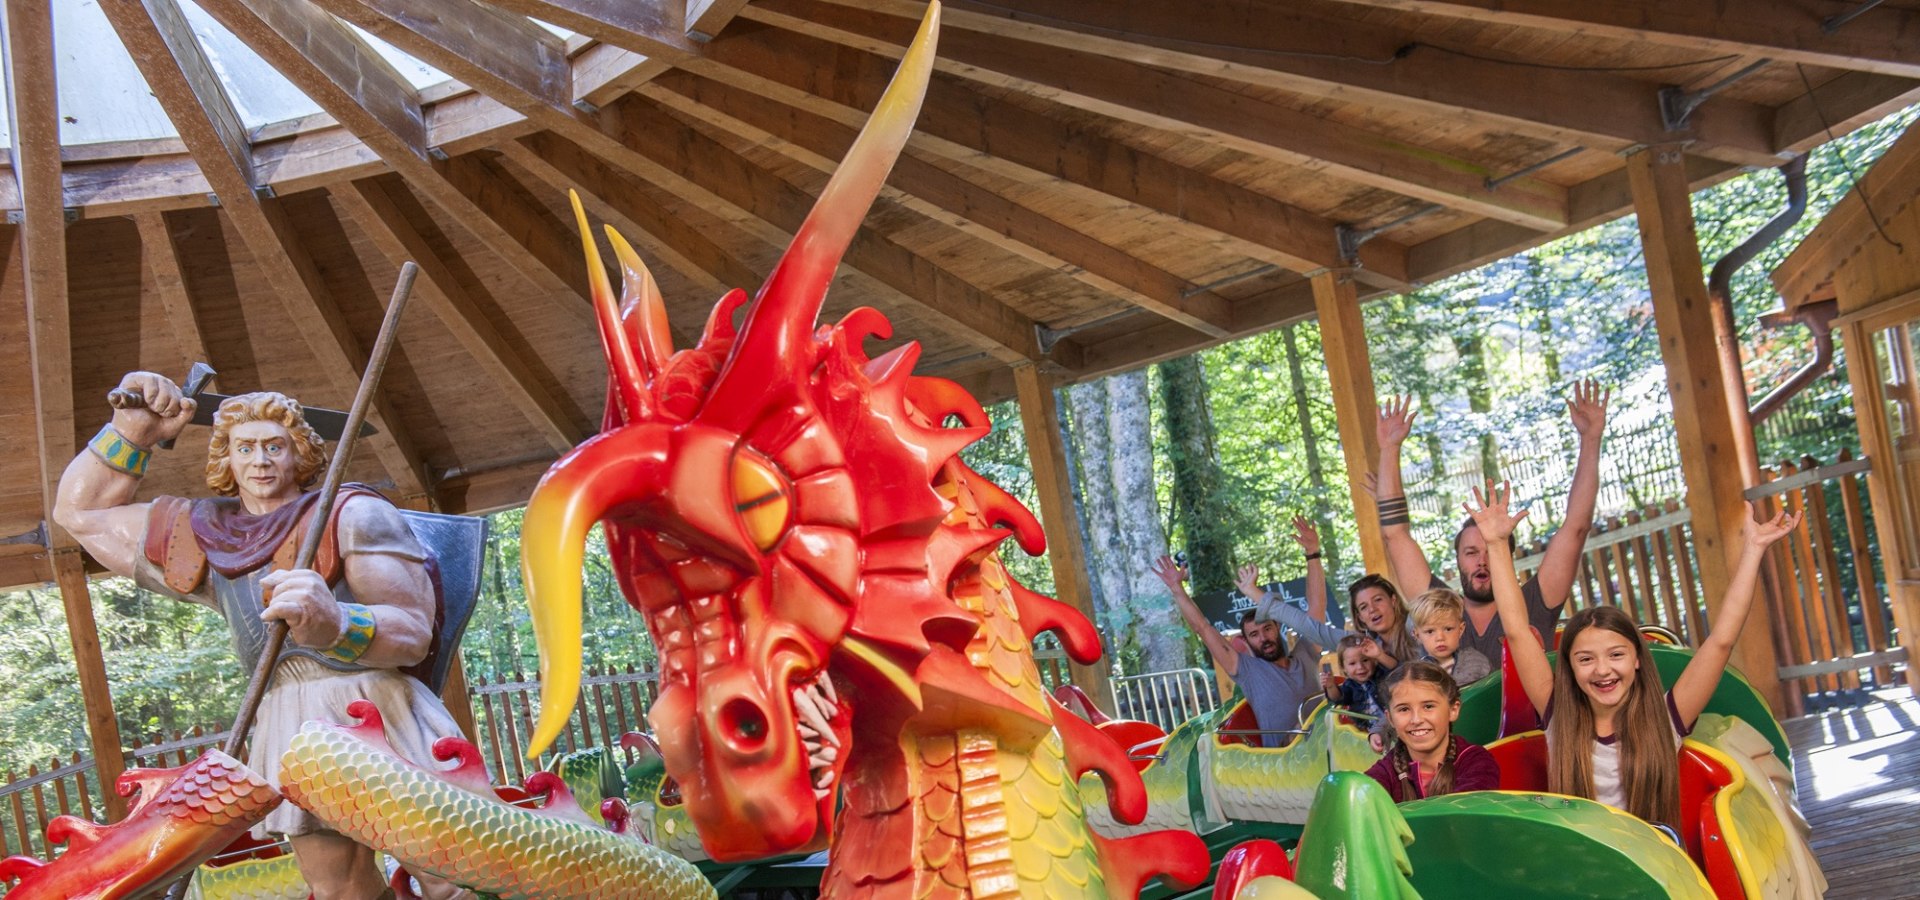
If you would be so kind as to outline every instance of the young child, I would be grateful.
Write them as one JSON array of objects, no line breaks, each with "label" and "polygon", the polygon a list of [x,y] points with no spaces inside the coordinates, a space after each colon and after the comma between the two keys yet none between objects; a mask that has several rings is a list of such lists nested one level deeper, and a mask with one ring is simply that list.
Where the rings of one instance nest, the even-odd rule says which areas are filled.
[{"label": "young child", "polygon": [[1414,600],[1410,613],[1414,634],[1425,652],[1424,660],[1435,664],[1448,673],[1458,686],[1465,686],[1489,675],[1492,670],[1491,661],[1476,649],[1460,646],[1465,630],[1465,600],[1460,594],[1448,588],[1437,588],[1423,593]]},{"label": "young child", "polygon": [[1363,727],[1371,728],[1383,713],[1379,690],[1388,672],[1367,655],[1367,646],[1372,639],[1356,634],[1349,634],[1339,640],[1335,648],[1346,679],[1343,683],[1336,685],[1330,672],[1323,670],[1319,681],[1330,702],[1338,707],[1375,718],[1366,720]]},{"label": "young child", "polygon": [[1416,661],[1399,666],[1385,680],[1383,687],[1390,726],[1396,740],[1391,750],[1367,772],[1398,802],[1468,791],[1499,788],[1499,764],[1490,752],[1451,733],[1451,726],[1460,714],[1459,685],[1442,669],[1432,662]]},{"label": "young child", "polygon": [[1503,484],[1483,498],[1478,489],[1474,493],[1479,509],[1468,508],[1487,541],[1495,599],[1520,681],[1546,728],[1550,790],[1605,802],[1655,824],[1674,826],[1680,822],[1678,748],[1715,690],[1749,614],[1757,574],[1767,548],[1798,526],[1800,516],[1783,513],[1764,523],[1750,522],[1745,530],[1742,553],[1709,633],[1670,690],[1664,687],[1646,645],[1632,619],[1616,606],[1601,606],[1583,610],[1566,622],[1557,663],[1550,663],[1538,639],[1527,626],[1526,608],[1505,539],[1526,513],[1509,513],[1509,488]]}]

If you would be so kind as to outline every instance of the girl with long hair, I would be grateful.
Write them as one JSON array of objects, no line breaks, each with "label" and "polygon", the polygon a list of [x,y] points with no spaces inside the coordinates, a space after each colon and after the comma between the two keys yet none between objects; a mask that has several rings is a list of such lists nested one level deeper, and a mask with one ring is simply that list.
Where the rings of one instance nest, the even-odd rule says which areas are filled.
[{"label": "girl with long hair", "polygon": [[1430,661],[1412,661],[1397,668],[1387,677],[1381,692],[1393,738],[1393,746],[1367,773],[1386,789],[1396,803],[1466,791],[1496,789],[1499,785],[1499,765],[1490,752],[1451,733],[1452,724],[1460,714],[1460,687],[1446,671]]},{"label": "girl with long hair", "polygon": [[1505,483],[1483,495],[1477,488],[1468,509],[1488,543],[1495,600],[1522,686],[1546,727],[1550,791],[1598,800],[1651,822],[1673,826],[1680,822],[1678,748],[1713,694],[1748,617],[1757,574],[1767,548],[1798,526],[1800,516],[1783,513],[1766,522],[1750,522],[1745,530],[1742,553],[1709,633],[1670,690],[1664,687],[1645,642],[1631,617],[1616,606],[1599,606],[1578,612],[1565,625],[1557,663],[1552,663],[1530,628],[1512,557],[1504,539],[1527,512],[1509,513],[1509,487]]}]

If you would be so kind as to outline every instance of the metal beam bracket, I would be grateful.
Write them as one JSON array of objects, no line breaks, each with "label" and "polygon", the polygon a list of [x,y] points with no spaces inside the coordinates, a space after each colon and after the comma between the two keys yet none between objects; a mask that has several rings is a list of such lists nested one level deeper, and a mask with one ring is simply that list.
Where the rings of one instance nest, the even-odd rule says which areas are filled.
[{"label": "metal beam bracket", "polygon": [[46,522],[42,519],[33,530],[0,539],[0,545],[27,545],[44,547],[48,546],[48,531]]},{"label": "metal beam bracket", "polygon": [[1707,86],[1689,92],[1677,85],[1668,85],[1661,88],[1658,97],[1663,126],[1669,132],[1686,130],[1689,116],[1701,105],[1718,92],[1769,65],[1774,60],[1762,58]]}]

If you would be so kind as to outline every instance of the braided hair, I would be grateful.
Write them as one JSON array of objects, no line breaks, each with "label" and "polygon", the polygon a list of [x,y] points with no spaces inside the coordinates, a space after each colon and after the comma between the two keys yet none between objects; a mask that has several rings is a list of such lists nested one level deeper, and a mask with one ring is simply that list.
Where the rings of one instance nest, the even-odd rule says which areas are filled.
[{"label": "braided hair", "polygon": [[[1394,690],[1403,682],[1415,681],[1433,684],[1453,704],[1458,704],[1460,697],[1459,687],[1450,674],[1436,664],[1423,661],[1414,661],[1397,666],[1387,678],[1381,689],[1383,709],[1391,711]],[[1395,777],[1404,785],[1403,796],[1413,798],[1422,796],[1413,774],[1410,750],[1388,726],[1394,740],[1388,753]],[[1435,774],[1425,796],[1438,796],[1452,792],[1454,776],[1454,765],[1462,740],[1450,734],[1444,759]]]}]

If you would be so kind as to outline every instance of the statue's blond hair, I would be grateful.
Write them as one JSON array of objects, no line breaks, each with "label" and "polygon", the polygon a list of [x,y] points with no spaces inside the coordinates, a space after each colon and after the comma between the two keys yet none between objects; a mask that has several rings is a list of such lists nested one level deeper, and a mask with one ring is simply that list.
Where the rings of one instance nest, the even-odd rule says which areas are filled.
[{"label": "statue's blond hair", "polygon": [[277,392],[263,391],[230,397],[222,402],[215,414],[205,473],[207,486],[221,496],[235,496],[239,491],[228,460],[231,429],[237,425],[257,421],[273,422],[288,430],[296,457],[295,479],[302,490],[310,488],[327,464],[326,443],[305,420],[303,408],[297,401]]}]

